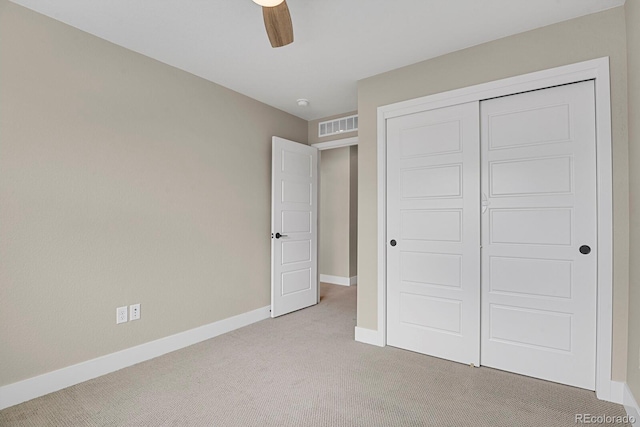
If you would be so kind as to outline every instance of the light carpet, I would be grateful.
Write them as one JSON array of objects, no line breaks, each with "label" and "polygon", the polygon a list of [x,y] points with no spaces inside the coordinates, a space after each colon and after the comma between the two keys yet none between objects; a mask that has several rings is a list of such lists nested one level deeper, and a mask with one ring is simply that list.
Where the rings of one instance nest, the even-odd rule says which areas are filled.
[{"label": "light carpet", "polygon": [[322,284],[320,304],[276,319],[269,319],[195,345],[81,384],[0,411],[0,426],[361,426],[477,426],[482,427],[575,426],[575,414],[626,415],[622,406],[598,400],[592,392],[486,368],[475,368],[390,347],[380,348],[355,342],[356,288]]}]

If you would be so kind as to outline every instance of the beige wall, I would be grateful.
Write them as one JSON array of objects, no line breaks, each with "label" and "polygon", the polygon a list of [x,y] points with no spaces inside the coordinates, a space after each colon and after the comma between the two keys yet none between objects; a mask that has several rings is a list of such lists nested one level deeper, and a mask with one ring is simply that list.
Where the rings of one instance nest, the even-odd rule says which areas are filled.
[{"label": "beige wall", "polygon": [[611,58],[611,72],[614,172],[614,326],[613,379],[624,380],[626,371],[628,302],[628,224],[629,220],[628,199],[628,161],[625,15],[623,7],[611,10],[519,34],[470,48],[389,72],[360,81],[358,87],[359,135],[359,187],[358,274],[359,278],[357,324],[362,328],[377,329],[377,214],[376,135],[376,110],[379,106],[540,70],[606,56]]},{"label": "beige wall", "polygon": [[319,268],[320,274],[344,277],[349,277],[349,252],[350,184],[350,147],[343,147],[321,151],[320,174],[321,183],[320,188],[320,201],[319,229],[320,233],[319,244],[320,248],[319,255]]},{"label": "beige wall", "polygon": [[321,183],[320,193],[321,197],[319,229],[320,233],[319,269],[321,274],[343,277],[357,276],[357,146],[351,146],[321,151],[320,175]]},{"label": "beige wall", "polygon": [[358,205],[357,189],[358,189],[358,146],[350,146],[350,168],[349,187],[350,195],[349,202],[350,206],[349,217],[349,275],[351,277],[357,276],[357,237]]},{"label": "beige wall", "polygon": [[[270,297],[270,159],[272,134],[306,143],[309,123],[239,94],[49,19],[5,0],[0,0],[0,273],[0,386],[269,305]],[[115,325],[115,307],[141,302],[141,320]]]},{"label": "beige wall", "polygon": [[628,348],[627,381],[636,399],[640,400],[640,263],[637,262],[640,258],[640,27],[640,0],[627,0],[625,5],[626,17],[628,64],[629,123],[630,202],[630,257],[631,261],[630,270],[629,321],[629,343]]},{"label": "beige wall", "polygon": [[340,134],[324,137],[318,137],[318,123],[339,118],[353,115],[357,114],[357,111],[353,111],[347,113],[339,114],[318,119],[314,120],[308,122],[308,143],[311,144],[330,141],[359,136],[357,131],[341,133]]}]

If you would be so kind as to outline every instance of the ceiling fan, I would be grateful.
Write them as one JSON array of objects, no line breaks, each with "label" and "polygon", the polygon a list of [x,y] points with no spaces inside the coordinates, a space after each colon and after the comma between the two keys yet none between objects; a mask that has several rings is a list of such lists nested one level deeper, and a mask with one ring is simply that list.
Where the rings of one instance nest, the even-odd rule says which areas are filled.
[{"label": "ceiling fan", "polygon": [[262,6],[265,28],[271,44],[273,48],[281,47],[292,43],[294,40],[292,23],[290,13],[287,5],[286,0],[252,0],[256,3]]}]

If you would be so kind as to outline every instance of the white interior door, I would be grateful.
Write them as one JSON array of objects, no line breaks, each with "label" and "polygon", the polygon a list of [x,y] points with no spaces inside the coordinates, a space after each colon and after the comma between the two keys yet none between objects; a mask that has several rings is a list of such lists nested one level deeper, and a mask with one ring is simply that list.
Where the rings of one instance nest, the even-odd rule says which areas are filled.
[{"label": "white interior door", "polygon": [[482,337],[481,360],[482,365],[593,390],[595,385],[596,325],[596,165],[594,84],[590,81],[489,100],[481,102],[482,140],[482,184],[486,207],[482,217]]},{"label": "white interior door", "polygon": [[276,137],[272,139],[272,236],[271,255],[272,259],[271,302],[271,316],[275,317],[316,304],[318,299],[317,244],[318,170],[318,150],[310,146]]},{"label": "white interior door", "polygon": [[468,364],[480,365],[480,260],[479,103],[474,102],[400,117],[387,120],[387,344],[394,346]]}]

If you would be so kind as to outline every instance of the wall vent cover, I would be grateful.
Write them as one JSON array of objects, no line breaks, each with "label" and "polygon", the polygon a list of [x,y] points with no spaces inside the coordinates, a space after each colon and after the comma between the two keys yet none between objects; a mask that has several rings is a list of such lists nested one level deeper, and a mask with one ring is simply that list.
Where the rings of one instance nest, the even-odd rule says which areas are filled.
[{"label": "wall vent cover", "polygon": [[318,133],[318,137],[324,137],[338,134],[346,132],[358,131],[358,115],[353,115],[332,120],[321,122],[318,125],[319,132]]}]

